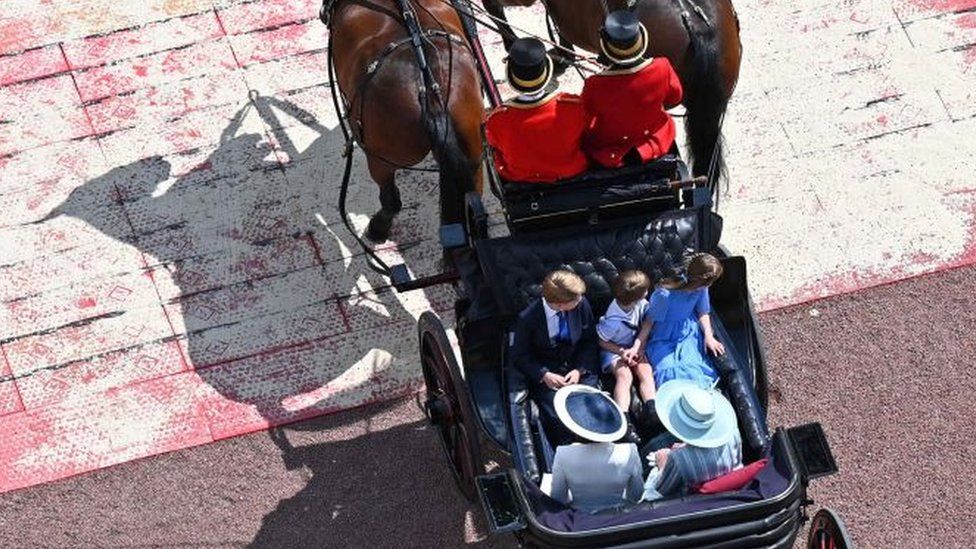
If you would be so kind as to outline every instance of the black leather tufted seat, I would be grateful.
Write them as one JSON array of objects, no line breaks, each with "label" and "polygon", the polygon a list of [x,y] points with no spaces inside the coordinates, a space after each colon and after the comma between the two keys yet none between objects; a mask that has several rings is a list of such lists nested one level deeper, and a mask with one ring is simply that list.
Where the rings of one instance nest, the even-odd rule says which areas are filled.
[{"label": "black leather tufted seat", "polygon": [[[577,229],[563,229],[476,242],[478,258],[501,314],[503,326],[540,294],[540,284],[546,273],[558,268],[570,269],[580,275],[587,282],[587,297],[597,315],[605,311],[612,299],[610,286],[620,271],[638,268],[648,273],[654,281],[673,274],[685,255],[700,250],[711,250],[716,247],[718,238],[713,214],[697,209],[669,211],[646,223],[602,224],[584,232]],[[525,379],[519,371],[508,366],[506,359],[505,378],[512,432],[512,454],[520,471],[536,484],[549,467],[550,450],[537,432]],[[732,359],[720,365],[724,383],[736,406],[749,456],[764,455],[768,439],[764,418],[752,392],[751,380]],[[510,335],[506,328],[502,332],[509,341]]]},{"label": "black leather tufted seat", "polygon": [[[669,212],[645,224],[601,225],[581,235],[579,229],[551,231],[499,239],[481,240],[476,243],[478,258],[503,318],[510,319],[540,294],[540,282],[547,272],[557,268],[568,268],[581,275],[587,283],[587,296],[597,313],[604,311],[612,298],[609,286],[621,270],[643,269],[655,279],[671,275],[685,254],[702,248],[702,236],[698,228],[703,212],[696,209]],[[537,483],[549,467],[538,458],[547,458],[546,443],[533,428],[535,423],[525,379],[518,370],[508,367],[506,359],[505,376],[513,441],[512,454],[520,471],[530,480]]]},{"label": "black leather tufted seat", "polygon": [[514,237],[478,241],[476,245],[479,259],[497,302],[504,313],[514,316],[540,294],[542,278],[550,271],[561,268],[573,270],[587,282],[587,297],[596,313],[604,312],[612,299],[609,285],[621,270],[642,269],[655,280],[674,274],[684,255],[700,249],[711,249],[713,242],[704,243],[702,231],[698,229],[703,212],[697,208],[668,212],[645,224],[603,225],[583,231],[579,229],[549,231]]}]

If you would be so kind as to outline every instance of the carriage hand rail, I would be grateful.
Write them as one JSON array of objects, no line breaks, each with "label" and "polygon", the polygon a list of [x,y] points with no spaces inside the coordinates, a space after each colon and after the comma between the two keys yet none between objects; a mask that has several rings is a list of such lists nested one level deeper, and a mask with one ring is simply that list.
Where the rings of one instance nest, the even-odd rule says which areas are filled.
[{"label": "carriage hand rail", "polygon": [[460,280],[460,274],[455,270],[448,270],[435,274],[415,279],[411,277],[404,264],[399,264],[392,268],[390,278],[394,289],[399,293],[455,282]]},{"label": "carriage hand rail", "polygon": [[708,177],[704,176],[700,176],[689,179],[667,182],[667,187],[671,189],[680,189],[701,186],[707,185],[708,181]]}]

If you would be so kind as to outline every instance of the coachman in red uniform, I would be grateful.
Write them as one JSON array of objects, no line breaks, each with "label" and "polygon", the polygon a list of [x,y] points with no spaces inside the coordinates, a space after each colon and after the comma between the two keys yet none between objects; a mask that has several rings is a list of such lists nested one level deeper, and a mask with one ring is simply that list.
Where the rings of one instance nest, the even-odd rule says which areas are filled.
[{"label": "coachman in red uniform", "polygon": [[588,161],[581,147],[581,140],[589,120],[579,96],[565,93],[545,93],[553,74],[552,62],[546,53],[543,43],[536,39],[520,38],[515,41],[510,49],[507,65],[508,81],[520,95],[488,113],[485,122],[486,139],[493,149],[496,168],[503,179],[516,182],[553,182],[575,176],[586,170]]},{"label": "coachman in red uniform", "polygon": [[584,149],[591,160],[605,167],[612,168],[628,164],[644,163],[667,153],[672,147],[675,137],[675,123],[665,109],[676,105],[682,100],[682,88],[677,75],[667,58],[644,59],[648,41],[647,30],[630,11],[620,10],[609,14],[601,31],[601,49],[614,65],[601,73],[591,76],[585,81],[582,96],[585,107],[593,119],[592,126],[584,138]]}]

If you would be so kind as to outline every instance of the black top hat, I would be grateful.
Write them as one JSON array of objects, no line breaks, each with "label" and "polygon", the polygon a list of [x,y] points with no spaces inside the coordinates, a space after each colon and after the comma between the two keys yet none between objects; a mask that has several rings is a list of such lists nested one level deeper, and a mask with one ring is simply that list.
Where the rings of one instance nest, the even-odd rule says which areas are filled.
[{"label": "black top hat", "polygon": [[552,62],[547,55],[544,44],[536,38],[519,38],[514,41],[509,51],[507,62],[507,72],[509,82],[514,89],[520,93],[531,94],[543,89],[549,82],[552,76]]},{"label": "black top hat", "polygon": [[608,14],[600,33],[601,41],[600,45],[603,52],[610,60],[617,64],[630,64],[640,60],[647,48],[647,33],[646,29],[632,12],[625,10],[618,10]]}]

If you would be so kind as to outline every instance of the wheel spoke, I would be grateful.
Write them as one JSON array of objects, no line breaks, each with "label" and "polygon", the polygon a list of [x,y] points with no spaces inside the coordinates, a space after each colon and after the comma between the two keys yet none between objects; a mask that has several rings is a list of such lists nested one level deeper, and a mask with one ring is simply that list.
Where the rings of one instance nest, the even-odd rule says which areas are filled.
[{"label": "wheel spoke", "polygon": [[474,479],[481,466],[474,411],[468,400],[467,388],[458,374],[459,370],[444,331],[431,330],[421,317],[420,352],[427,395],[428,416],[434,426],[459,488],[469,500],[476,497]]}]

